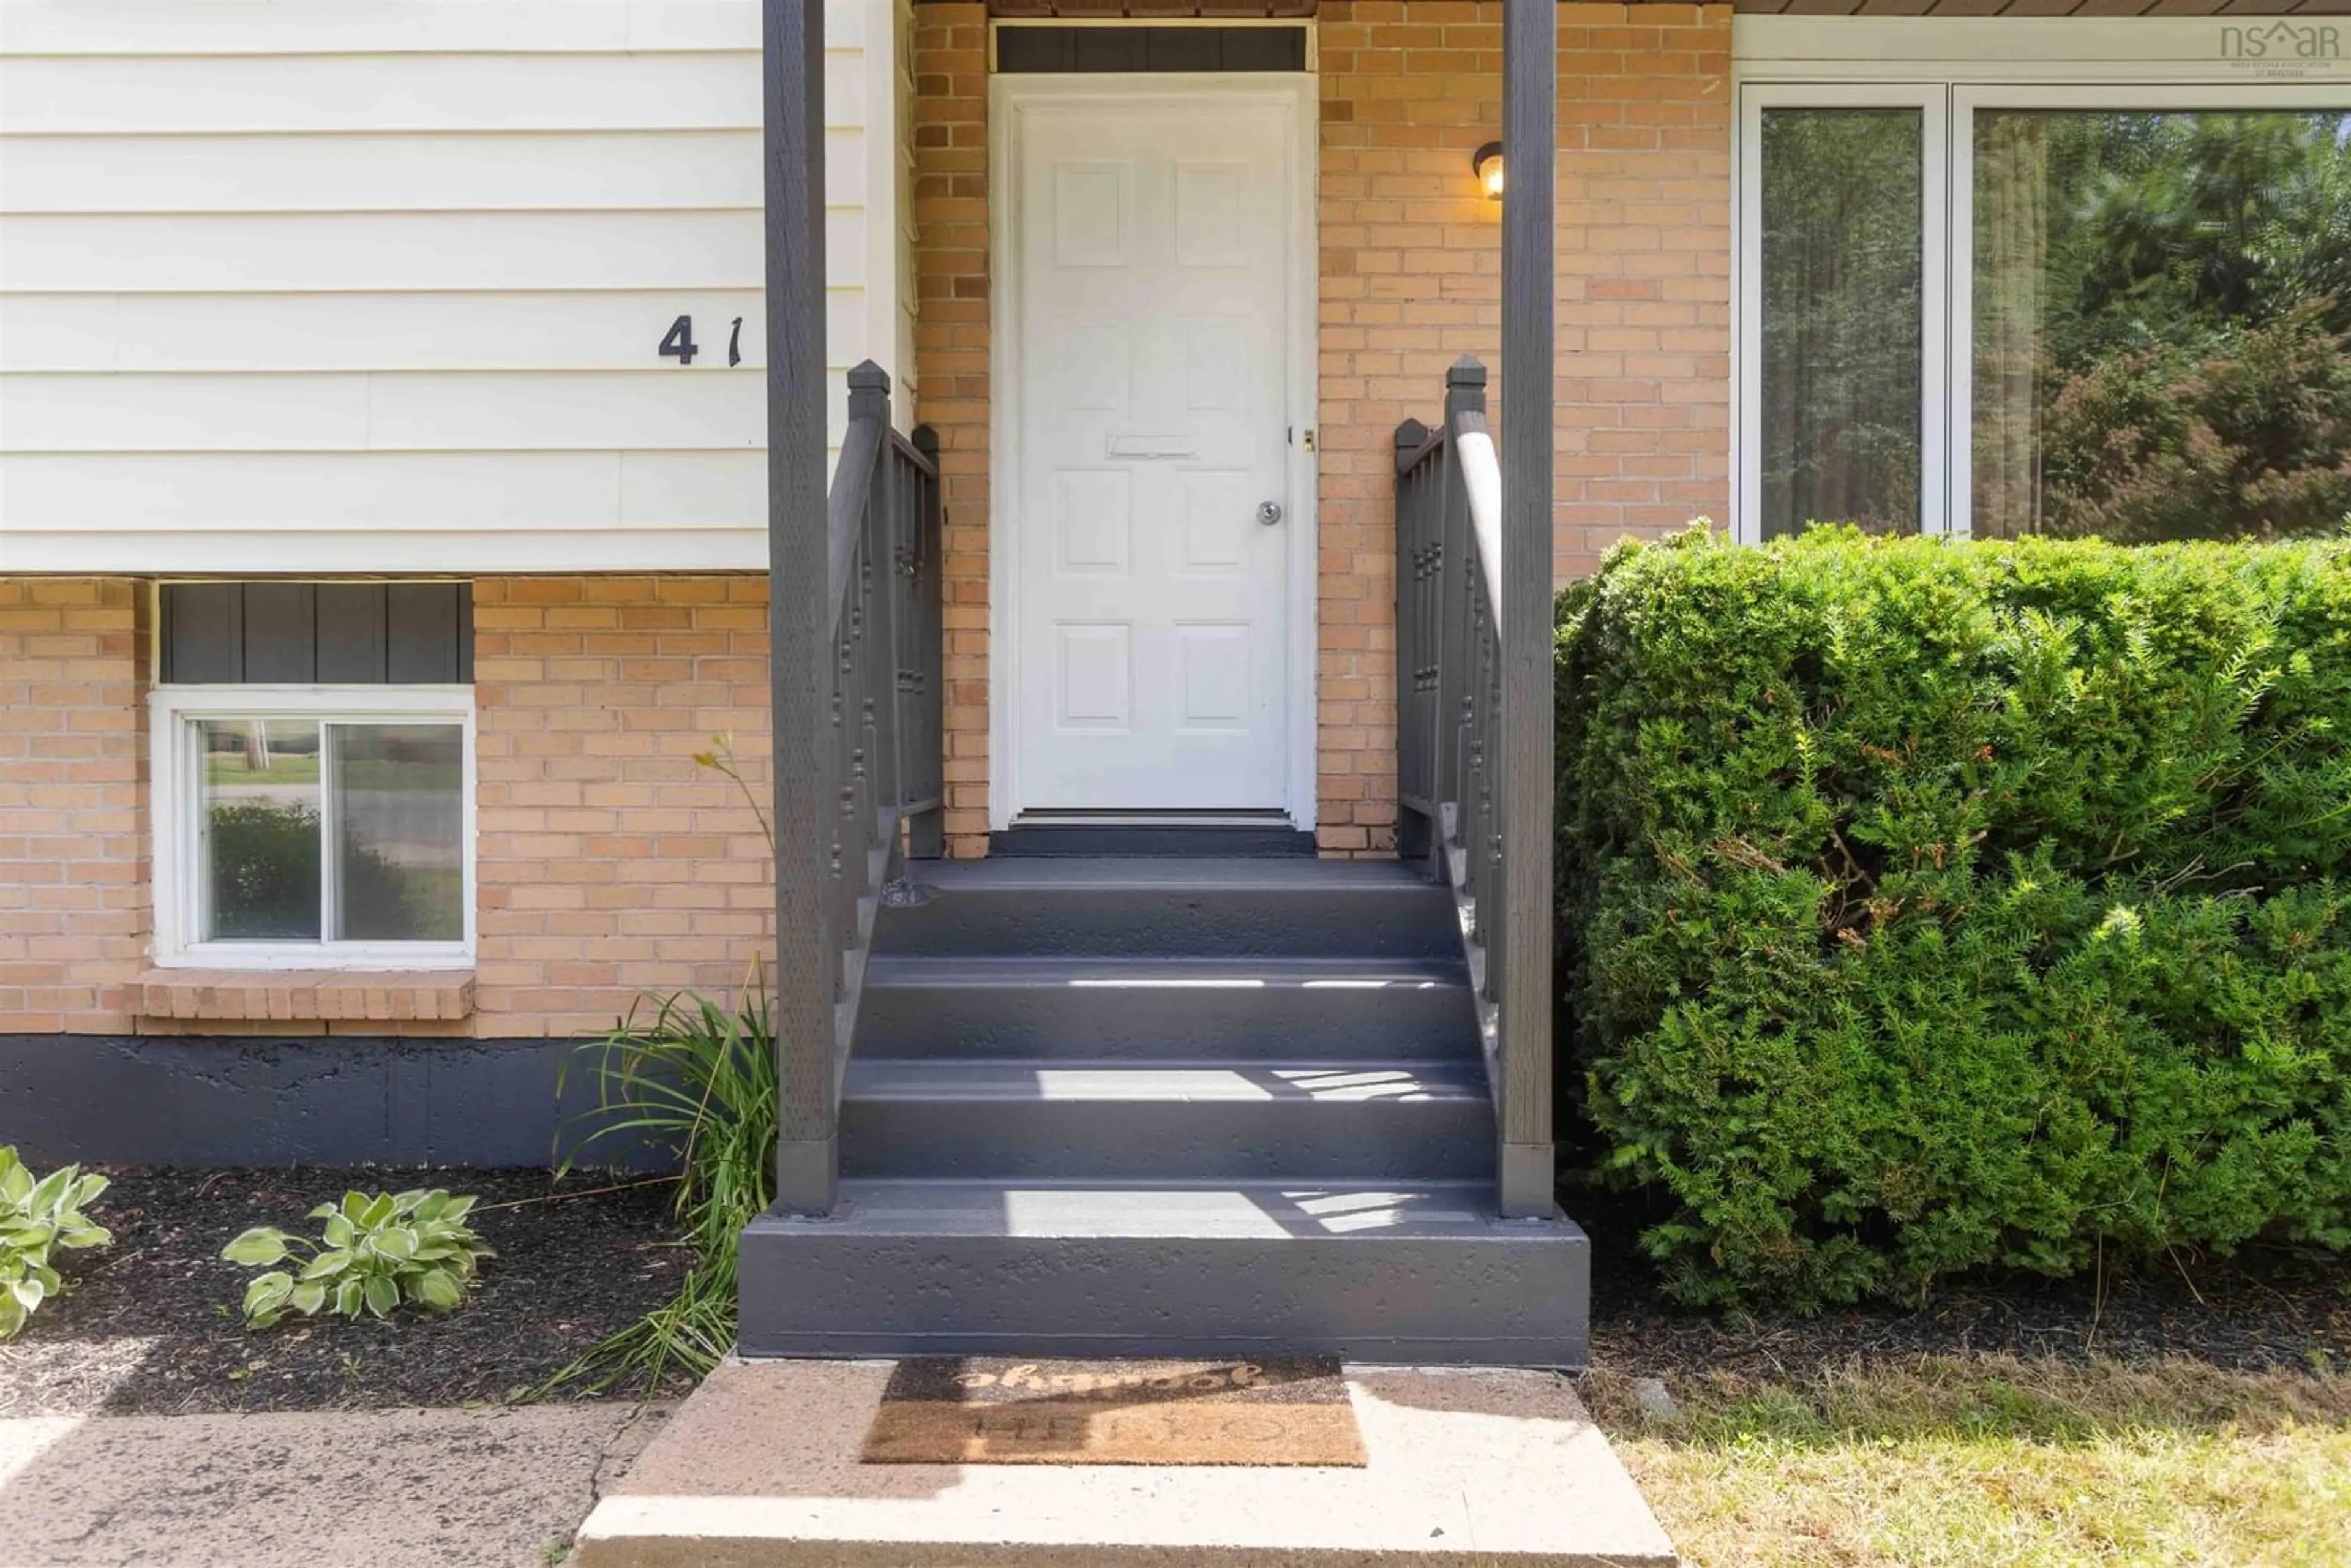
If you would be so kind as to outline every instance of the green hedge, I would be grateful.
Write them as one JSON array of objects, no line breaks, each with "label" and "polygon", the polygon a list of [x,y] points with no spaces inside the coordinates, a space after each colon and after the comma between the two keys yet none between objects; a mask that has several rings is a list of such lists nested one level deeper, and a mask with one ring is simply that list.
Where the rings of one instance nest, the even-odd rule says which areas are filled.
[{"label": "green hedge", "polygon": [[1805,1305],[1876,1294],[1913,1296],[1951,1271],[1998,1264],[2058,1274],[2265,1236],[2351,1245],[2351,543],[2120,548],[2092,541],[1958,544],[1823,531],[1761,549],[1693,532],[1662,545],[1623,547],[1562,600],[1559,641],[1562,1026],[1603,1179],[1658,1188],[1674,1213],[1644,1235],[1675,1294],[1698,1302],[1762,1299]]}]

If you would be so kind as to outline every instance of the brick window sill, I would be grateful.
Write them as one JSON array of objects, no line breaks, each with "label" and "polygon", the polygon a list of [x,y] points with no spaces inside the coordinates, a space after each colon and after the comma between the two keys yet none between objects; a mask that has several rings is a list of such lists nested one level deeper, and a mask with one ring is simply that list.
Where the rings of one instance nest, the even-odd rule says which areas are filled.
[{"label": "brick window sill", "polygon": [[151,1019],[177,1020],[368,1021],[453,1021],[468,1018],[474,1010],[475,978],[472,970],[223,970],[148,969],[132,983],[139,1014]]}]

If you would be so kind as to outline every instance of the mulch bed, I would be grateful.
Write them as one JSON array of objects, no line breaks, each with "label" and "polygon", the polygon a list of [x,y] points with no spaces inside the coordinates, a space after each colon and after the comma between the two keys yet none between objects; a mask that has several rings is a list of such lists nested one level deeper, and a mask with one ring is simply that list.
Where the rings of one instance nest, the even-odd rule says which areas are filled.
[{"label": "mulch bed", "polygon": [[[163,1415],[461,1405],[496,1400],[539,1385],[607,1334],[626,1326],[674,1294],[686,1255],[671,1245],[667,1184],[600,1191],[627,1178],[589,1173],[557,1184],[546,1171],[144,1169],[110,1171],[113,1184],[90,1212],[115,1235],[112,1247],[62,1255],[68,1293],[44,1306],[17,1338],[0,1346],[0,1416],[88,1413]],[[221,1247],[254,1224],[314,1233],[307,1210],[353,1187],[371,1192],[434,1186],[480,1197],[472,1225],[498,1256],[486,1262],[467,1304],[446,1315],[404,1305],[389,1321],[290,1318],[266,1332],[248,1333],[236,1311],[246,1281],[259,1270],[221,1260]]]},{"label": "mulch bed", "polygon": [[2026,1274],[1943,1284],[1917,1311],[1886,1304],[1829,1309],[1811,1317],[1792,1312],[1703,1312],[1673,1307],[1657,1292],[1656,1272],[1635,1245],[1641,1219],[1607,1197],[1586,1194],[1575,1216],[1593,1239],[1592,1346],[1594,1367],[1634,1376],[1694,1376],[1718,1371],[1777,1381],[1844,1368],[1914,1364],[1924,1357],[2010,1356],[2083,1364],[2100,1360],[2138,1364],[2184,1358],[2235,1372],[2288,1371],[2317,1375],[2351,1375],[2351,1261],[2307,1249],[2250,1246],[2232,1259],[2180,1257],[2172,1266],[2105,1278],[2054,1281]]},{"label": "mulch bed", "polygon": [[[674,1295],[686,1256],[672,1245],[665,1183],[604,1191],[617,1179],[594,1173],[555,1183],[545,1171],[120,1170],[93,1212],[117,1237],[111,1248],[62,1258],[69,1290],[0,1350],[0,1416],[340,1409],[491,1402],[538,1386],[595,1343]],[[1876,1304],[1803,1314],[1698,1312],[1667,1304],[1635,1241],[1641,1219],[1620,1203],[1584,1194],[1575,1211],[1593,1239],[1593,1364],[1623,1375],[1667,1377],[1724,1371],[1773,1380],[1844,1367],[1996,1354],[2076,1363],[2191,1358],[2225,1370],[2351,1375],[2351,1262],[2304,1250],[2252,1247],[2232,1260],[2182,1258],[2177,1266],[2096,1281],[2050,1281],[2029,1276],[1948,1283],[1919,1311]],[[496,1252],[465,1309],[444,1316],[403,1307],[390,1322],[291,1319],[263,1333],[246,1332],[235,1309],[250,1270],[221,1260],[220,1247],[252,1224],[307,1229],[306,1210],[352,1187],[381,1190],[434,1185],[479,1196],[476,1227]]]}]

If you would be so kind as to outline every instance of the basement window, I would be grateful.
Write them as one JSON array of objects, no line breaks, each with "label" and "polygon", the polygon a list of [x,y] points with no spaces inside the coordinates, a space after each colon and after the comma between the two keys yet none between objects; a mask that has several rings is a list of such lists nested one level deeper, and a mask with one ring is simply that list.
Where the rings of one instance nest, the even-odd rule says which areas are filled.
[{"label": "basement window", "polygon": [[[470,594],[463,584],[311,584],[305,583],[167,584],[161,591],[160,660],[163,680],[152,694],[157,956],[161,963],[243,968],[429,968],[469,962],[474,940],[475,706],[471,677]],[[394,672],[438,678],[394,680]]]}]

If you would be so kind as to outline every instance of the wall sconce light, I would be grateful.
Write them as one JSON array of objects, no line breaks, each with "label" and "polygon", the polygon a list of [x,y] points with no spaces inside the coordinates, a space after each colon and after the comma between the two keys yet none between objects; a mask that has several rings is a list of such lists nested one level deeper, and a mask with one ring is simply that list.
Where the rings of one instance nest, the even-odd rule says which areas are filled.
[{"label": "wall sconce light", "polygon": [[1502,143],[1498,141],[1483,144],[1473,153],[1472,165],[1481,190],[1489,200],[1499,201],[1503,194],[1505,172]]}]

